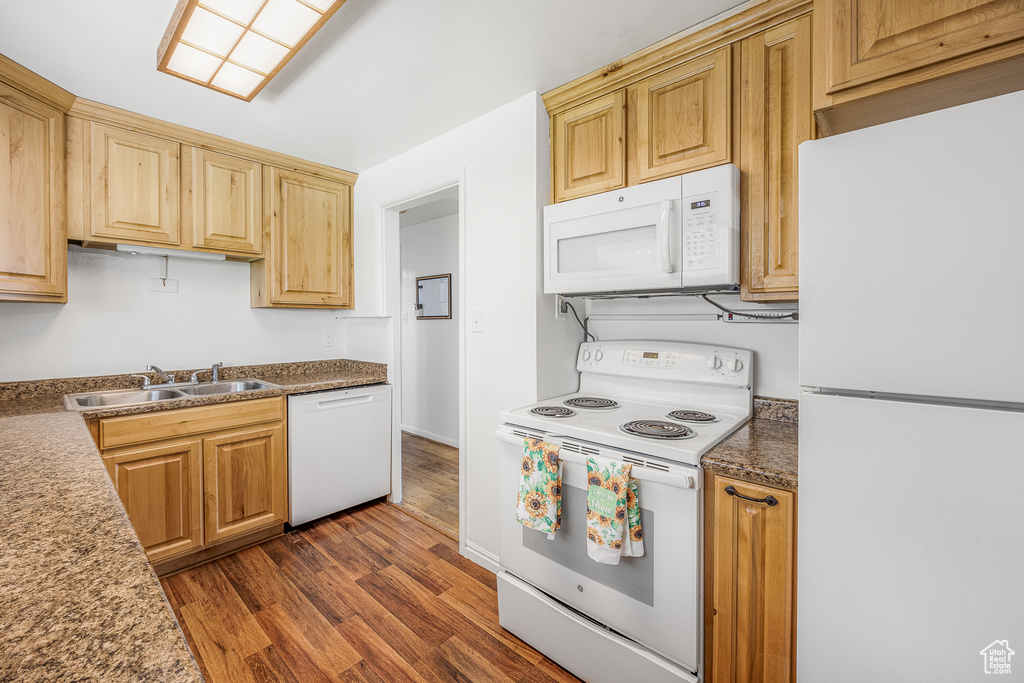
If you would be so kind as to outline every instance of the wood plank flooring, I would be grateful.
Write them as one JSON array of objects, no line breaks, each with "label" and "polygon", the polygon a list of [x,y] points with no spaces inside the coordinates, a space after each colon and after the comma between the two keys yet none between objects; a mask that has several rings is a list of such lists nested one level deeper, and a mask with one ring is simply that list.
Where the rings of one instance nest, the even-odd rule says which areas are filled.
[{"label": "wood plank flooring", "polygon": [[575,683],[575,678],[498,625],[495,575],[459,555],[455,541],[385,502],[374,502],[303,526],[286,535],[228,557],[163,579],[163,588],[208,683],[267,683],[275,680],[287,683]]},{"label": "wood plank flooring", "polygon": [[454,537],[458,538],[459,508],[458,478],[459,474],[458,449],[406,432],[402,432],[402,507],[411,511]]}]

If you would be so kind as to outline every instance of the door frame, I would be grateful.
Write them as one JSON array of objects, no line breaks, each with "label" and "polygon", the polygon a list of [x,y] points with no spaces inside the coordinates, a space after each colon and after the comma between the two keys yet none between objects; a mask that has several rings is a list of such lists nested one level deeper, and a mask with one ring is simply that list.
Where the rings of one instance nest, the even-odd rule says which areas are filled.
[{"label": "door frame", "polygon": [[455,284],[457,295],[458,328],[459,446],[459,549],[464,555],[466,540],[466,483],[468,428],[466,416],[466,284],[465,280],[466,230],[466,189],[465,167],[458,167],[424,180],[377,200],[376,207],[382,231],[383,289],[381,302],[385,316],[391,320],[393,373],[389,378],[394,386],[392,405],[391,502],[398,504],[402,502],[402,457],[401,436],[402,414],[402,384],[401,263],[400,212],[430,202],[435,194],[458,187],[458,271]]}]

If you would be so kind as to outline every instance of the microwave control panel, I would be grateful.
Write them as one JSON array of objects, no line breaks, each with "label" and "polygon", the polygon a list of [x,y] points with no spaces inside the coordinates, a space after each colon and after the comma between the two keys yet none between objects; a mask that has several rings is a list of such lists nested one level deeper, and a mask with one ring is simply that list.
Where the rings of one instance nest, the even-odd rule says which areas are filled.
[{"label": "microwave control panel", "polygon": [[719,268],[720,263],[720,250],[723,240],[719,228],[719,204],[718,192],[711,192],[703,195],[687,197],[683,201],[683,267],[685,271],[710,270]]}]

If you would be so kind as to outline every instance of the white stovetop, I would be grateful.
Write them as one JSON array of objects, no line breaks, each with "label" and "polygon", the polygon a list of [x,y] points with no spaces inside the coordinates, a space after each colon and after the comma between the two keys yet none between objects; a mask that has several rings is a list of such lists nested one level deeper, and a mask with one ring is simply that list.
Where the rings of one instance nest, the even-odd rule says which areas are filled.
[{"label": "white stovetop", "polygon": [[[749,415],[733,407],[638,401],[620,401],[619,408],[602,410],[572,408],[576,414],[565,419],[532,415],[529,410],[539,406],[562,406],[564,400],[585,395],[575,393],[545,400],[528,406],[500,412],[499,418],[502,423],[521,426],[534,432],[541,432],[551,438],[562,436],[696,466],[701,456],[747,421]],[[687,426],[695,432],[695,436],[684,439],[670,440],[640,437],[622,432],[618,426],[632,420],[660,420]],[[680,409],[708,411],[719,419],[713,423],[688,423],[666,418],[667,413]]]}]

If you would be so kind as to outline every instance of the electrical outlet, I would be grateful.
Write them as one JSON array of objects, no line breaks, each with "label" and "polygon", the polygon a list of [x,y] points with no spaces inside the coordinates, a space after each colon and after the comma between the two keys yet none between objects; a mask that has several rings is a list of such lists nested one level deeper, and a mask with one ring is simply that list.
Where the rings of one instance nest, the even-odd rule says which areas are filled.
[{"label": "electrical outlet", "polygon": [[406,313],[402,313],[401,320],[403,325],[407,325],[409,322],[409,315],[406,311]]},{"label": "electrical outlet", "polygon": [[565,319],[567,310],[566,304],[564,299],[560,294],[555,296],[556,309],[555,318],[558,319]]},{"label": "electrical outlet", "polygon": [[323,347],[334,347],[334,332],[325,331],[323,334]]},{"label": "electrical outlet", "polygon": [[178,293],[178,280],[174,279],[156,278],[151,278],[150,291],[154,292],[173,293]]},{"label": "electrical outlet", "polygon": [[755,318],[744,315],[742,311],[737,311],[734,313],[723,312],[721,315],[721,321],[728,323],[797,323],[799,319],[790,316],[797,311],[777,309],[775,310],[760,310],[756,311],[757,315],[762,317]]},{"label": "electrical outlet", "polygon": [[476,308],[470,311],[471,332],[476,333],[483,333],[482,309]]}]

